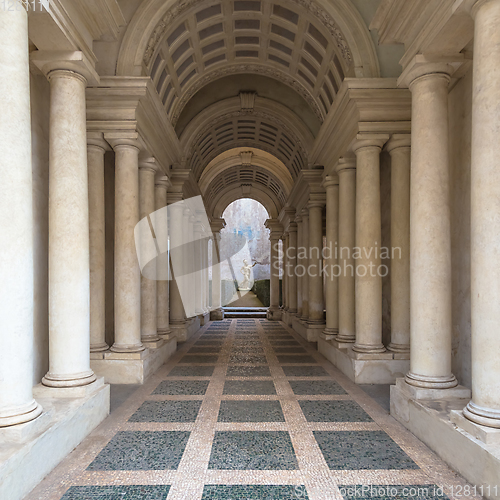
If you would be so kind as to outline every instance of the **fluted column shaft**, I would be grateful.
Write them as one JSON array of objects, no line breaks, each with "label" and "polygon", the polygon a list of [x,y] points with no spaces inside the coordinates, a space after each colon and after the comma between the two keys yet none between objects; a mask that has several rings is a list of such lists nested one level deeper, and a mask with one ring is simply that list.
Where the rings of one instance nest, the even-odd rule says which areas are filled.
[{"label": "fluted column shaft", "polygon": [[141,340],[141,275],[136,252],[134,237],[134,229],[139,220],[139,166],[138,161],[139,149],[136,145],[125,140],[112,143],[115,154],[115,271],[114,275],[115,317],[115,341],[110,350],[117,352],[136,352],[144,350]]},{"label": "fluted column shaft", "polygon": [[448,86],[450,77],[445,65],[426,65],[415,74],[410,84],[412,95],[411,172],[410,201],[410,317],[411,341],[410,371],[405,378],[408,384],[420,387],[442,389],[456,386],[457,382],[451,371],[451,257],[448,134]]},{"label": "fluted column shaft", "polygon": [[[165,279],[158,279],[156,283],[157,297],[157,332],[159,336],[168,336],[171,332],[169,322],[169,281]],[[156,180],[155,189],[155,207],[156,211],[164,209],[167,205],[167,193],[169,185],[169,179],[164,177]],[[156,235],[158,240],[163,243],[162,248],[168,248],[168,217],[162,217],[163,224],[156,228]],[[157,269],[158,273],[158,278],[164,278],[169,268],[169,256],[166,250],[158,259]]]},{"label": "fluted column shaft", "polygon": [[337,266],[338,262],[337,246],[338,240],[339,210],[339,181],[337,176],[327,176],[323,185],[326,190],[326,246],[328,250],[325,256],[325,266],[327,270],[325,293],[326,327],[324,333],[328,338],[332,338],[339,333],[338,323],[339,319],[338,288],[339,274]]},{"label": "fluted column shaft", "polygon": [[288,230],[289,230],[288,243],[289,243],[288,252],[288,266],[289,270],[288,277],[288,292],[289,312],[293,314],[297,313],[297,279],[296,275],[297,265],[297,224],[294,222],[290,222]]},{"label": "fluted column shaft", "polygon": [[108,346],[105,340],[105,205],[104,182],[104,155],[108,146],[103,139],[89,139],[87,148],[88,168],[89,196],[90,275],[90,352],[98,352],[107,350]]},{"label": "fluted column shaft", "polygon": [[50,88],[49,169],[49,371],[41,381],[45,385],[56,387],[69,387],[85,385],[97,379],[90,367],[90,284],[89,221],[86,124],[85,77],[72,71],[54,70],[48,74]]},{"label": "fluted column shaft", "polygon": [[394,135],[388,143],[387,148],[391,156],[391,245],[392,249],[391,270],[391,342],[387,349],[396,352],[409,352],[410,348],[410,170],[411,158],[410,135]]},{"label": "fluted column shaft", "polygon": [[472,138],[471,215],[472,228],[471,237],[471,273],[472,337],[471,342],[472,364],[472,400],[464,411],[466,417],[476,423],[500,429],[500,365],[498,359],[500,351],[500,313],[499,309],[500,293],[500,262],[498,236],[500,232],[500,144],[499,140],[500,124],[500,33],[498,28],[500,24],[500,1],[496,0],[478,1],[472,12],[475,21],[473,83]]},{"label": "fluted column shaft", "polygon": [[[156,281],[141,275],[141,336],[142,342],[155,342],[159,340],[157,329],[157,286]],[[140,220],[151,215],[155,210],[155,177],[157,169],[153,162],[145,161],[140,163],[139,168],[139,174],[140,194],[139,198],[140,204]],[[156,261],[148,263],[148,267],[156,267]],[[152,274],[156,275],[156,269],[151,269]]]},{"label": "fluted column shaft", "polygon": [[359,254],[356,259],[355,294],[355,316],[356,340],[353,350],[362,353],[378,353],[385,352],[385,348],[382,342],[382,283],[380,250],[381,244],[381,215],[380,192],[380,150],[388,138],[388,137],[359,139],[355,145],[355,151],[357,159],[356,176],[356,201],[355,244]]},{"label": "fluted column shaft", "polygon": [[338,250],[340,271],[339,282],[339,333],[336,340],[340,342],[351,343],[355,341],[355,279],[353,254],[355,243],[355,221],[356,199],[356,162],[354,158],[341,158],[337,167],[337,171],[339,178],[339,246]]},{"label": "fluted column shaft", "polygon": [[0,9],[0,30],[3,38],[0,53],[0,94],[5,104],[0,115],[0,178],[3,192],[0,198],[0,224],[2,228],[2,257],[0,261],[0,319],[2,326],[0,333],[1,342],[0,357],[0,427],[28,422],[40,415],[42,410],[33,397],[33,290],[33,246],[32,175],[28,31],[27,13],[23,8],[12,12]]},{"label": "fluted column shaft", "polygon": [[310,248],[309,241],[309,213],[308,209],[303,209],[301,213],[303,230],[302,236],[303,242],[303,247],[300,252],[301,258],[305,271],[301,281],[302,295],[302,314],[301,318],[303,321],[307,321],[309,317],[309,274],[308,270],[309,264],[309,252]]},{"label": "fluted column shaft", "polygon": [[323,220],[322,216],[324,203],[320,202],[310,202],[308,206],[309,212],[309,267],[309,294],[308,298],[309,308],[308,324],[319,324],[324,323],[323,277],[321,272],[322,266],[323,232],[322,234]]}]

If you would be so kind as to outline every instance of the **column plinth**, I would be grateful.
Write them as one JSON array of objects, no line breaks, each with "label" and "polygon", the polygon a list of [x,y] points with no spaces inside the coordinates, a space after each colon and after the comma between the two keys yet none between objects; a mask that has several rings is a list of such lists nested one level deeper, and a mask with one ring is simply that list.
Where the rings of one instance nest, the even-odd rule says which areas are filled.
[{"label": "column plinth", "polygon": [[135,246],[134,229],[139,220],[139,146],[135,140],[115,139],[104,135],[115,151],[115,266],[114,285],[115,307],[115,342],[111,348],[112,352],[139,352],[145,349],[141,341],[141,275]]},{"label": "column plinth", "polygon": [[33,223],[33,202],[31,140],[30,86],[27,12],[23,9],[9,11],[0,9],[0,31],[3,37],[0,53],[0,94],[5,103],[0,118],[0,177],[2,188],[0,199],[0,223],[2,227],[2,258],[0,262],[0,315],[2,322],[2,347],[0,351],[0,428],[32,421],[42,413],[42,407],[33,399],[33,312],[34,308]]},{"label": "column plinth", "polygon": [[342,343],[353,343],[355,339],[355,281],[353,253],[355,242],[356,178],[356,160],[352,158],[341,158],[336,170],[339,178],[339,235],[338,254],[340,270],[340,274],[338,282],[339,298],[339,333],[335,341]]},{"label": "column plinth", "polygon": [[485,0],[476,3],[472,11],[475,24],[473,75],[472,128],[471,207],[471,314],[472,399],[464,410],[464,416],[475,423],[494,428],[500,428],[500,393],[499,389],[500,371],[498,356],[500,349],[500,313],[498,304],[500,300],[500,259],[498,251],[500,185],[500,147],[498,136],[500,121],[498,100],[500,95],[500,34],[498,28],[500,21],[500,0]]},{"label": "column plinth", "polygon": [[458,383],[451,370],[451,340],[452,336],[451,309],[451,255],[448,140],[448,86],[453,68],[443,63],[418,66],[410,72],[412,80],[409,85],[412,95],[411,170],[410,203],[410,253],[411,257],[410,276],[410,371],[406,376],[406,382],[412,386],[436,389],[454,388]]},{"label": "column plinth", "polygon": [[325,266],[327,270],[325,291],[326,327],[323,333],[328,338],[332,338],[339,334],[338,284],[338,278],[339,274],[337,271],[338,260],[337,247],[338,238],[339,208],[339,180],[337,176],[327,176],[323,184],[326,190],[326,245],[327,253],[325,256]]},{"label": "column plinth", "polygon": [[50,72],[47,77],[50,83],[49,175],[49,371],[42,380],[43,385],[55,387],[74,387],[88,384],[97,379],[90,367],[90,276],[88,175],[87,168],[86,112],[85,90],[87,82],[85,77],[72,71],[58,69]]}]

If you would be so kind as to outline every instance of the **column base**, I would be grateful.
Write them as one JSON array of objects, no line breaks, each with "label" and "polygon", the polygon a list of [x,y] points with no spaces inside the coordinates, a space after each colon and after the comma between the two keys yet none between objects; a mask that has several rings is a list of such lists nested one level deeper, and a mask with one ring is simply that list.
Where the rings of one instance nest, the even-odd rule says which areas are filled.
[{"label": "column base", "polygon": [[338,329],[330,328],[325,328],[325,330],[320,334],[320,338],[322,338],[324,340],[333,340],[338,334]]},{"label": "column base", "polygon": [[101,423],[109,415],[110,395],[110,386],[104,384],[102,378],[87,386],[87,394],[83,396],[73,393],[74,389],[63,389],[70,392],[64,397],[53,397],[59,390],[37,385],[33,391],[35,396],[44,409],[40,417],[27,423],[0,429],[0,441],[3,445],[0,457],[0,499],[22,499]]},{"label": "column base", "polygon": [[103,343],[91,345],[90,348],[90,352],[100,352],[108,350],[109,348],[108,344],[105,342],[103,342]]},{"label": "column base", "polygon": [[359,344],[355,343],[352,347],[353,352],[368,354],[376,354],[385,353],[386,349],[384,345],[382,344],[376,344],[372,345],[366,344]]},{"label": "column base", "polygon": [[210,312],[210,320],[213,321],[222,321],[224,318],[224,311],[221,307],[215,309]]},{"label": "column base", "polygon": [[199,319],[200,323],[200,327],[205,325],[206,324],[210,321],[210,314],[207,310],[207,312],[204,312],[200,313],[197,315]]},{"label": "column base", "polygon": [[116,343],[111,346],[110,351],[120,353],[130,353],[141,352],[145,350],[145,348],[142,344],[135,344],[131,345],[119,344]]},{"label": "column base", "polygon": [[477,405],[470,401],[463,411],[463,416],[473,423],[483,426],[496,429],[500,429],[500,411],[481,407]]},{"label": "column base", "polygon": [[420,375],[408,372],[405,377],[405,381],[410,385],[416,387],[430,389],[449,389],[457,386],[458,382],[454,375],[452,374],[445,376],[439,376],[437,377]]},{"label": "column base", "polygon": [[173,335],[175,335],[178,343],[185,342],[200,329],[200,318],[197,316],[187,319],[181,323],[171,323],[170,327]]},{"label": "column base", "polygon": [[292,329],[296,332],[308,342],[317,342],[320,335],[324,330],[326,325],[320,323],[318,324],[305,321],[296,317],[292,317]]},{"label": "column base", "polygon": [[271,321],[281,321],[282,317],[282,310],[279,308],[273,307],[275,308],[271,307],[267,310],[266,315],[267,319]]},{"label": "column base", "polygon": [[158,334],[153,335],[141,337],[141,341],[144,347],[146,348],[150,347],[151,344],[154,344],[160,341],[161,341],[161,339]]},{"label": "column base", "polygon": [[410,353],[410,346],[407,344],[402,344],[390,343],[387,348],[388,351],[399,353]]},{"label": "column base", "polygon": [[472,484],[477,486],[477,494],[492,500],[500,500],[500,490],[496,487],[500,473],[500,447],[497,442],[500,431],[476,425],[465,418],[462,411],[469,401],[470,390],[460,386],[450,389],[432,391],[434,397],[431,401],[425,397],[420,400],[413,397],[411,391],[424,391],[410,386],[403,380],[398,380],[395,386],[391,386],[391,415],[431,449],[452,468]]},{"label": "column base", "polygon": [[177,340],[173,338],[169,340],[161,340],[157,348],[149,348],[140,352],[130,353],[119,353],[107,352],[100,354],[94,354],[91,358],[91,367],[98,375],[104,377],[105,383],[118,384],[143,384],[145,380],[163,365],[177,350]]},{"label": "column base", "polygon": [[170,328],[165,328],[163,329],[159,329],[157,333],[161,339],[167,341],[173,339],[171,338],[175,338],[175,336],[171,330]]},{"label": "column base", "polygon": [[352,344],[340,344],[335,340],[325,340],[320,336],[318,343],[318,351],[351,380],[358,384],[392,384],[409,370],[410,361],[408,356],[404,359],[398,359],[396,354],[388,352],[378,353],[358,353],[353,351]]},{"label": "column base", "polygon": [[58,388],[67,388],[83,386],[90,384],[96,380],[96,374],[91,370],[83,373],[68,375],[61,375],[53,374],[49,372],[42,378],[42,383],[44,386]]},{"label": "column base", "polygon": [[8,427],[26,423],[31,421],[35,419],[41,415],[43,410],[40,404],[34,399],[29,403],[21,407],[13,408],[7,412],[9,414],[0,415],[0,428]]},{"label": "column base", "polygon": [[355,336],[351,336],[343,335],[340,331],[336,338],[336,340],[338,343],[349,344],[354,344],[355,342]]}]

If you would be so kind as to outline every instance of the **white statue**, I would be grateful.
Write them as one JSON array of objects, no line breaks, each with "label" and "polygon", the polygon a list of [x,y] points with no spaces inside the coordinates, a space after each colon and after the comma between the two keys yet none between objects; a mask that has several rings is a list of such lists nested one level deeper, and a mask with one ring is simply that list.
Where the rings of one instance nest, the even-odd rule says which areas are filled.
[{"label": "white statue", "polygon": [[243,266],[240,271],[242,274],[244,279],[243,280],[239,286],[239,290],[243,291],[247,291],[251,289],[251,281],[250,283],[251,269],[259,262],[254,262],[253,265],[248,264],[247,260],[245,258],[243,261]]}]

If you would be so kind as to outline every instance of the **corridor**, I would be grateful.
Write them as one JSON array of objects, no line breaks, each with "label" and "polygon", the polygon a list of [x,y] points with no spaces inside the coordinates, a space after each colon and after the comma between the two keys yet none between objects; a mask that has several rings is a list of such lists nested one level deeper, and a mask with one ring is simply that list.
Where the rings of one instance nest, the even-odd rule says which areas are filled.
[{"label": "corridor", "polygon": [[360,388],[351,382],[310,345],[282,323],[250,319],[235,319],[209,323],[181,347],[165,365],[118,408],[28,496],[28,500],[189,500],[308,499],[315,500],[367,498],[473,498],[468,485],[424,445],[392,418]]}]

